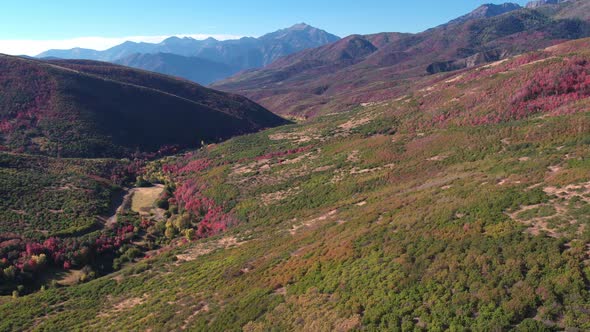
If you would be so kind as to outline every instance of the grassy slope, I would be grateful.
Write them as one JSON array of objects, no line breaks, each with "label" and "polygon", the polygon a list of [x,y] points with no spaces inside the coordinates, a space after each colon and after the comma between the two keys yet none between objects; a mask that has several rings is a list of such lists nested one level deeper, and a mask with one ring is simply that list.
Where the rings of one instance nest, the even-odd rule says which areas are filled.
[{"label": "grassy slope", "polygon": [[[471,118],[507,108],[500,96],[528,83],[515,81],[515,77],[534,77],[535,72],[543,72],[544,64],[515,58],[491,73],[490,67],[451,76],[438,75],[423,82],[427,87],[405,98],[374,104],[346,113],[322,117],[306,125],[292,125],[234,139],[199,151],[194,158],[210,158],[214,165],[201,172],[184,174],[171,179],[178,182],[194,179],[209,186],[206,192],[243,221],[221,236],[181,246],[131,266],[113,275],[70,288],[49,290],[19,299],[0,298],[1,330],[129,329],[178,330],[186,328],[211,331],[234,330],[427,330],[499,330],[518,327],[524,330],[573,327],[589,329],[590,292],[590,231],[588,215],[590,196],[590,120],[587,97],[562,101],[556,113],[541,109],[518,121],[513,118],[490,119],[475,126]],[[572,58],[590,59],[586,40],[554,48],[543,55],[565,63]],[[465,91],[481,96],[482,103],[455,113],[441,121],[426,121],[449,102],[471,102]],[[172,158],[152,164],[151,177],[166,178],[160,167],[176,160]],[[469,82],[459,82],[465,74],[477,77]],[[436,105],[425,101],[442,95]],[[290,155],[279,152],[303,147]],[[181,164],[194,157],[177,157]],[[497,95],[486,95],[494,85]]]}]

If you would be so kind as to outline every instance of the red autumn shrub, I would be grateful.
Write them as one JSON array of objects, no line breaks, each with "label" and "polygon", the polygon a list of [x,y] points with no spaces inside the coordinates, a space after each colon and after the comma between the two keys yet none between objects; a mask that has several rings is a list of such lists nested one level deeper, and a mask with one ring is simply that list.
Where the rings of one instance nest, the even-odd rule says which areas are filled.
[{"label": "red autumn shrub", "polygon": [[510,114],[512,118],[520,119],[536,113],[552,111],[557,109],[562,106],[590,96],[590,63],[586,59],[575,57],[566,60],[561,66],[560,70],[556,70],[552,66],[539,71],[530,79],[528,84],[515,93],[512,102],[513,107]]},{"label": "red autumn shrub", "polygon": [[201,172],[206,169],[211,165],[211,161],[207,159],[199,159],[191,161],[186,165],[178,170],[178,173],[182,174],[189,173],[196,173]]},{"label": "red autumn shrub", "polygon": [[260,160],[269,159],[277,157],[283,157],[288,156],[294,154],[305,152],[311,149],[311,146],[305,146],[307,147],[302,147],[294,149],[287,150],[285,151],[273,152],[269,153],[256,157],[256,160]]},{"label": "red autumn shrub", "polygon": [[188,213],[194,220],[198,220],[198,224],[196,234],[197,238],[202,238],[217,234],[224,231],[230,226],[236,223],[236,219],[229,214],[224,212],[222,207],[217,205],[215,201],[203,195],[206,186],[197,184],[195,180],[188,180],[181,184],[175,191],[175,200],[181,209]]}]

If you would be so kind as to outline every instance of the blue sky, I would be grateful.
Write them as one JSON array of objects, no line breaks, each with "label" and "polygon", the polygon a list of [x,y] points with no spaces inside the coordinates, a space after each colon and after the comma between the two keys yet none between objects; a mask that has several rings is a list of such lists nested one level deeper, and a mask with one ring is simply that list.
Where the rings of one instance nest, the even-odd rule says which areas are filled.
[{"label": "blue sky", "polygon": [[[453,0],[233,0],[106,0],[98,1],[62,0],[58,1],[30,0],[26,2],[10,1],[3,3],[0,13],[0,52],[29,54],[45,47],[64,48],[73,45],[103,49],[126,38],[137,40],[155,41],[169,35],[193,35],[197,37],[212,36],[224,39],[240,36],[258,36],[302,21],[341,36],[357,33],[363,34],[387,31],[416,32],[438,25],[470,11],[483,3],[501,3],[505,1]],[[528,0],[513,1],[523,6]]]}]

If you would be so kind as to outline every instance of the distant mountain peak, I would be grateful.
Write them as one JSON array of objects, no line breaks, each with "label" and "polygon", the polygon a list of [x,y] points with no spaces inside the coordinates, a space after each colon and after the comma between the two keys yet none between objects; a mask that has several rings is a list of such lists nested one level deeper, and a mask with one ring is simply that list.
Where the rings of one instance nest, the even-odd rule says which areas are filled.
[{"label": "distant mountain peak", "polygon": [[121,44],[122,45],[128,46],[132,45],[136,45],[138,43],[131,41],[126,41]]},{"label": "distant mountain peak", "polygon": [[277,39],[284,38],[291,35],[298,35],[300,36],[304,34],[309,35],[311,39],[316,39],[321,40],[321,44],[325,44],[334,42],[340,39],[339,37],[329,33],[324,30],[314,27],[305,23],[299,23],[287,28],[281,29],[271,33],[266,34],[259,38],[260,40],[271,39]]},{"label": "distant mountain peak", "polygon": [[162,43],[174,42],[182,40],[182,39],[176,36],[171,36],[173,37],[169,37],[163,40]]},{"label": "distant mountain peak", "polygon": [[308,28],[310,28],[317,29],[303,22],[294,25],[291,27],[287,29],[290,30],[304,30]]},{"label": "distant mountain peak", "polygon": [[508,3],[498,4],[489,3],[481,5],[478,9],[477,9],[473,12],[484,11],[488,16],[493,15],[491,16],[495,15],[497,11],[503,12],[508,11],[514,10],[522,8],[519,4],[515,3]]}]

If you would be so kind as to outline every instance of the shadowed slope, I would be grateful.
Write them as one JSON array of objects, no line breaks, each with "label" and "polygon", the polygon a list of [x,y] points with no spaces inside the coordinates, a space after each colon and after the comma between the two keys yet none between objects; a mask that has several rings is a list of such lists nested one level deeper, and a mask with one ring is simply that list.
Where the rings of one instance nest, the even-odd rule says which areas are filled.
[{"label": "shadowed slope", "polygon": [[94,157],[119,155],[137,150],[144,152],[155,151],[167,145],[190,147],[199,146],[201,141],[216,141],[236,135],[251,132],[285,123],[285,121],[245,98],[212,90],[189,82],[161,75],[109,64],[87,61],[53,61],[45,62],[6,56],[0,56],[0,66],[2,73],[0,80],[3,96],[0,102],[0,145],[9,150],[41,153],[50,155]]}]

